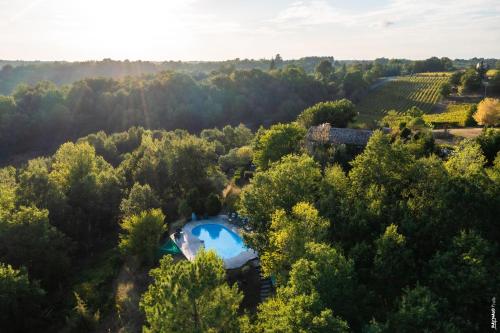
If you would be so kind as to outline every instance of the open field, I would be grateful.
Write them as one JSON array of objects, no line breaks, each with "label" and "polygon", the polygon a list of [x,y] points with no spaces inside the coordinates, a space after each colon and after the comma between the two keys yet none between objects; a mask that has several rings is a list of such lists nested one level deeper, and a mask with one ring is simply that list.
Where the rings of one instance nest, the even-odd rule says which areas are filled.
[{"label": "open field", "polygon": [[438,74],[432,76],[427,73],[423,73],[418,75],[397,77],[369,93],[357,104],[356,109],[359,113],[358,123],[365,123],[380,119],[384,116],[385,111],[394,110],[398,112],[403,112],[414,106],[418,107],[426,113],[431,113],[432,109],[441,98],[439,91],[441,84],[447,81],[447,76]]}]

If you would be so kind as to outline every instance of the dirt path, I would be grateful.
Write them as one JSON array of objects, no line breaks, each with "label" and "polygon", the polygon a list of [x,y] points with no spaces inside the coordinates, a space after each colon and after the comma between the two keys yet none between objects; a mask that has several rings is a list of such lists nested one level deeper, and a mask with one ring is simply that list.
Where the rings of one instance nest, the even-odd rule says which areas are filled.
[{"label": "dirt path", "polygon": [[[451,135],[460,137],[465,138],[474,138],[480,135],[483,129],[483,128],[474,127],[471,127],[467,128],[454,128],[448,129],[448,133]],[[434,129],[433,133],[438,135],[442,134],[444,135],[445,130],[443,129]]]},{"label": "dirt path", "polygon": [[107,317],[103,318],[95,332],[98,333],[123,332],[131,333],[133,332],[142,333],[143,315],[139,308],[139,302],[142,294],[146,289],[149,283],[148,269],[138,268],[137,264],[129,259],[122,267],[113,285],[113,293],[115,298],[116,308]]},{"label": "dirt path", "polygon": [[443,129],[436,129],[432,131],[437,144],[450,144],[454,145],[465,138],[474,138],[480,135],[483,129],[484,128],[472,127],[467,128],[451,128],[446,131]]},{"label": "dirt path", "polygon": [[[144,320],[144,316],[139,307],[140,298],[147,288],[151,281],[149,274],[150,267],[140,267],[134,258],[129,258],[122,266],[118,275],[113,284],[113,293],[115,301],[115,308],[105,317],[102,320],[95,331],[97,333],[137,333],[142,332],[142,327]],[[184,223],[184,219],[182,219],[169,223],[169,236],[178,227]],[[175,262],[186,259],[183,254],[173,256]]]}]

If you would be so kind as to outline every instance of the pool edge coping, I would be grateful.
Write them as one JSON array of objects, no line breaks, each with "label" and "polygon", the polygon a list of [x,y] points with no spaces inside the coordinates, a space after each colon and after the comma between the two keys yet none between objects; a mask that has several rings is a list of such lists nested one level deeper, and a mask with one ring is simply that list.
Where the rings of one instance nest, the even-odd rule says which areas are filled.
[{"label": "pool edge coping", "polygon": [[[228,222],[228,218],[227,215],[217,215],[213,219],[218,218],[218,220],[206,219],[195,221],[191,221],[185,224],[182,228],[183,233],[180,239],[175,239],[175,233],[171,234],[170,237],[188,260],[192,261],[203,243],[200,239],[192,234],[192,230],[199,225],[208,224],[218,224],[230,230],[243,239],[240,228]],[[251,260],[258,258],[258,253],[249,247],[247,250],[231,258],[223,259],[224,265],[226,269],[235,269],[241,267]]]}]

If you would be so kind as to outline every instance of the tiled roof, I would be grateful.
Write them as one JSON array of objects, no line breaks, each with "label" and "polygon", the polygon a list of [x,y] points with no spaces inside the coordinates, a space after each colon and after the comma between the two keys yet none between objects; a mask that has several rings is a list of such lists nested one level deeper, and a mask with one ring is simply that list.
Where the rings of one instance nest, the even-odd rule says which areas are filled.
[{"label": "tiled roof", "polygon": [[329,139],[330,143],[335,144],[347,144],[352,145],[363,146],[367,144],[369,139],[373,133],[373,131],[369,130],[356,129],[344,128],[330,128]]},{"label": "tiled roof", "polygon": [[344,128],[333,128],[327,123],[318,126],[314,126],[309,129],[307,135],[307,140],[313,142],[321,143],[342,144],[361,146],[365,146],[373,133],[373,131],[369,130],[358,129]]}]

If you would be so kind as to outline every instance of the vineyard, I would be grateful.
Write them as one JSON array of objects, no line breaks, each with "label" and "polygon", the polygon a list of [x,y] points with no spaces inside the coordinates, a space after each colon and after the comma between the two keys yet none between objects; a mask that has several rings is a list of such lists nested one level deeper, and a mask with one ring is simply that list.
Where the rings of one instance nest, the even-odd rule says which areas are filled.
[{"label": "vineyard", "polygon": [[[425,122],[436,128],[449,127],[464,127],[473,125],[474,123],[472,116],[476,109],[476,105],[474,104],[464,103],[466,104],[449,104],[445,112],[437,114],[426,114],[422,117]],[[397,114],[392,112],[383,118],[383,122],[385,126],[394,127],[398,127],[401,122],[409,123],[411,121],[411,117],[403,114]]]},{"label": "vineyard", "polygon": [[367,122],[380,119],[384,116],[385,111],[394,110],[398,112],[404,112],[415,105],[426,113],[430,113],[435,105],[440,99],[440,86],[448,80],[447,75],[437,75],[422,74],[418,75],[397,77],[378,88],[368,93],[358,104],[356,109],[359,113],[358,123]]}]

